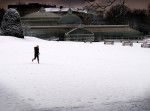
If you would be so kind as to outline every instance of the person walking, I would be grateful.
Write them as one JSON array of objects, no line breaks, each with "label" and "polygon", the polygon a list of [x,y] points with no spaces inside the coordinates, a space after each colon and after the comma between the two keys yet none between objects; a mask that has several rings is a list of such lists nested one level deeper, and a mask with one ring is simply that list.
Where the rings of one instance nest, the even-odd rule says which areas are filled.
[{"label": "person walking", "polygon": [[40,55],[39,50],[39,46],[38,45],[34,47],[34,59],[33,57],[32,62],[37,58],[38,64],[39,62],[39,53]]}]

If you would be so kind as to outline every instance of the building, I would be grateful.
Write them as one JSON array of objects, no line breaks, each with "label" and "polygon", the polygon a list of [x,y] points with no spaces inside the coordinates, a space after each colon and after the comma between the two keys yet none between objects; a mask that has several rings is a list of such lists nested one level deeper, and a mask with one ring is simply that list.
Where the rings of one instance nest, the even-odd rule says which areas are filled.
[{"label": "building", "polygon": [[49,12],[63,14],[61,15],[67,14],[69,9],[71,9],[73,13],[78,13],[76,12],[81,13],[87,13],[87,10],[78,8],[74,8],[70,7],[71,8],[61,6],[59,7],[45,8],[46,11]]},{"label": "building", "polygon": [[25,34],[28,35],[39,37],[44,39],[48,39],[54,37],[60,38],[58,39],[60,40],[79,41],[100,41],[106,39],[141,39],[140,34],[141,36],[141,33],[131,28],[127,25],[85,25],[80,17],[73,13],[72,12],[71,8],[69,8],[68,13],[63,15],[47,11],[46,11],[43,9],[37,12],[29,14],[21,18],[21,20],[24,25],[23,27],[24,29]]},{"label": "building", "polygon": [[23,22],[23,24],[27,24],[31,26],[52,26],[57,25],[58,21],[61,17],[61,15],[55,13],[47,12],[45,11],[43,7],[39,10],[39,11],[31,13],[32,14],[28,14],[21,18],[21,19]]},{"label": "building", "polygon": [[76,27],[78,28],[75,28],[66,33],[65,34],[65,40],[68,41],[79,41],[90,42],[94,41],[94,33],[86,29],[81,27]]},{"label": "building", "polygon": [[20,14],[20,16],[24,16],[31,13],[39,11],[41,8],[42,7],[47,8],[51,8],[49,7],[53,8],[57,6],[55,5],[50,5],[35,3],[31,3],[27,4],[18,2],[20,3],[13,5],[8,5],[8,9],[11,8],[15,8]]},{"label": "building", "polygon": [[75,14],[73,14],[71,8],[68,10],[68,13],[64,15],[58,20],[58,24],[61,25],[73,25],[71,24],[75,25],[78,25],[83,23],[83,22],[80,17]]}]

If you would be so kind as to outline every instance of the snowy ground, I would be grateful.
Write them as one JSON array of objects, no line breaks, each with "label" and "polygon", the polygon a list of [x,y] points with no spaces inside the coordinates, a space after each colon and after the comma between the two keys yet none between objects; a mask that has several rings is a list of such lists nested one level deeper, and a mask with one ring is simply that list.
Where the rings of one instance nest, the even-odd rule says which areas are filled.
[{"label": "snowy ground", "polygon": [[[0,111],[150,111],[150,48],[141,48],[139,43],[134,43],[132,47],[128,46],[124,46],[120,43],[116,43],[113,45],[105,45],[101,42],[92,43],[72,42],[66,42],[46,41],[42,40],[32,37],[25,37],[25,39],[21,39],[10,37],[5,37],[1,36],[0,39]],[[33,47],[37,45],[37,43],[40,47],[40,64],[37,64],[37,61],[31,62],[33,55]]]}]

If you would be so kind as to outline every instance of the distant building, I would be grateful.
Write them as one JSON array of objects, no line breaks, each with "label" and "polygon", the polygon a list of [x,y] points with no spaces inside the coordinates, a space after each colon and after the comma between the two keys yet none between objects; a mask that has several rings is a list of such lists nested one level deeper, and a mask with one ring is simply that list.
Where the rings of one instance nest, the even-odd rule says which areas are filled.
[{"label": "distant building", "polygon": [[[70,8],[61,6],[60,7],[56,7],[52,8],[54,7],[50,8],[45,8],[46,12],[49,12],[56,13],[63,16],[63,15],[68,14],[68,10],[71,9],[72,13],[77,16],[81,18],[80,19],[84,20],[83,19],[83,15],[86,16],[84,15],[88,15],[87,10],[79,8],[69,7]],[[84,21],[83,20],[83,22],[84,22]]]},{"label": "distant building", "polygon": [[49,7],[53,8],[57,6],[55,5],[50,5],[35,3],[31,3],[27,4],[23,3],[17,3],[19,4],[12,5],[8,5],[8,10],[10,8],[14,8],[19,12],[21,16],[24,16],[31,13],[39,11],[41,8],[42,7],[47,8],[51,8]]},{"label": "distant building", "polygon": [[83,23],[83,22],[80,17],[75,14],[73,14],[71,8],[69,9],[68,10],[67,14],[63,15],[58,21],[59,26],[60,25],[63,25],[68,24],[66,25],[71,24],[78,25],[82,23]]},{"label": "distant building", "polygon": [[127,25],[85,25],[80,17],[73,13],[72,12],[71,7],[65,15],[58,14],[50,11],[41,10],[37,12],[29,14],[21,18],[22,23],[24,24],[23,29],[24,27],[24,32],[27,36],[28,35],[39,37],[45,39],[54,38],[52,37],[57,37],[60,39],[59,40],[78,41],[99,41],[105,39],[141,39],[140,37],[141,33],[131,28]]},{"label": "distant building", "polygon": [[71,30],[66,33],[65,34],[65,40],[68,41],[82,41],[86,42],[87,41],[92,41],[90,42],[94,41],[94,33],[86,29],[81,27],[76,27],[78,28],[75,28]]},{"label": "distant building", "polygon": [[34,12],[30,14],[28,14],[22,17],[21,20],[23,21],[23,25],[27,24],[31,26],[48,26],[57,25],[58,24],[58,20],[63,16],[60,15],[55,13],[47,12],[43,9],[45,8],[41,8],[40,11]]}]

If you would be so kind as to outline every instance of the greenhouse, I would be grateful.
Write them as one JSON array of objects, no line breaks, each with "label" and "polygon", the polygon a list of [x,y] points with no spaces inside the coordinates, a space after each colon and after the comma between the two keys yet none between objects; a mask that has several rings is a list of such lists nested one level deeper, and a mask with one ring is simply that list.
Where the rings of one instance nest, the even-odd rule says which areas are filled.
[{"label": "greenhouse", "polygon": [[46,26],[57,25],[58,23],[58,21],[61,17],[61,15],[49,12],[47,12],[43,9],[44,10],[41,9],[40,11],[29,14],[21,18],[21,20],[23,24],[23,25],[34,26]]},{"label": "greenhouse", "polygon": [[34,36],[44,39],[49,39],[53,37],[56,37],[60,39],[58,40],[77,41],[100,41],[106,39],[127,39],[136,40],[143,39],[142,34],[138,31],[129,27],[129,25],[84,25],[82,19],[78,16],[72,13],[72,11],[69,7],[68,13],[62,16],[59,14],[54,13],[50,12],[47,12],[43,9],[37,12],[29,14],[21,18],[21,19],[23,26],[24,33],[25,35]]},{"label": "greenhouse", "polygon": [[93,25],[87,26],[88,25],[84,26],[84,28],[89,30],[93,32],[95,36],[95,41],[98,41],[106,39],[142,39],[141,36],[142,34],[138,31],[129,27],[128,25]]},{"label": "greenhouse", "polygon": [[82,21],[80,17],[72,13],[72,11],[69,7],[68,13],[61,17],[58,22],[60,25],[65,25],[70,24],[71,25],[75,24],[78,25],[82,23]]},{"label": "greenhouse", "polygon": [[65,34],[65,40],[68,41],[80,41],[89,42],[93,42],[94,40],[94,33],[90,31],[86,30],[88,29],[80,28],[75,28]]}]

